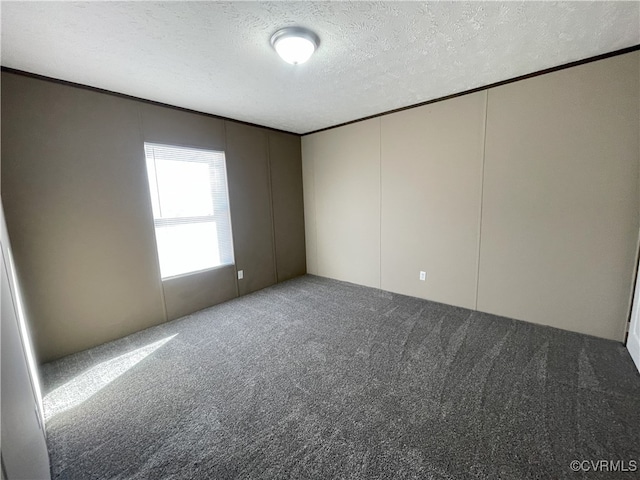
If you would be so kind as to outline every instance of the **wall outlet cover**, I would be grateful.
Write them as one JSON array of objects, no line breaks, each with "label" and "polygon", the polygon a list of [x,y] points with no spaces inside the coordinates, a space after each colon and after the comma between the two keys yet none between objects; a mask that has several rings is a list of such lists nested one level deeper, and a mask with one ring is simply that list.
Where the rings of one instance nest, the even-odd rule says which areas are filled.
[{"label": "wall outlet cover", "polygon": [[420,271],[419,279],[422,281],[426,281],[426,272],[424,271]]}]

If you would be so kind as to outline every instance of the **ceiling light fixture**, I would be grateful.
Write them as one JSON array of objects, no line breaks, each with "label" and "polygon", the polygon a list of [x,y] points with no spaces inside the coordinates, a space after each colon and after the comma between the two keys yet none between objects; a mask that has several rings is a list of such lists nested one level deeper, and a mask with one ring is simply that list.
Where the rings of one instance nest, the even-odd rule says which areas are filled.
[{"label": "ceiling light fixture", "polygon": [[307,29],[300,27],[285,27],[275,32],[271,38],[271,44],[282,59],[291,64],[297,65],[306,62],[318,47],[320,42],[319,37],[313,32]]}]

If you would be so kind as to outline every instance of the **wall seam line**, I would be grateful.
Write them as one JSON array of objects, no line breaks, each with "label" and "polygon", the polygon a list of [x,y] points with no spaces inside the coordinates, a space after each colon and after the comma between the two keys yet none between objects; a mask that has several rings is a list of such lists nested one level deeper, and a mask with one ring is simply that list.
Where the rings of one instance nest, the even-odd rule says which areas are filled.
[{"label": "wall seam line", "polygon": [[383,209],[382,194],[382,117],[379,117],[379,210],[379,277],[379,288],[382,289],[382,251],[383,253],[382,244],[382,213]]},{"label": "wall seam line", "polygon": [[313,186],[313,208],[314,212],[313,219],[314,226],[315,244],[314,246],[315,250],[315,263],[316,275],[320,275],[320,266],[318,252],[318,237],[317,206],[318,200],[317,191],[317,186],[315,172],[315,160],[312,156],[310,163],[311,167],[311,174]]},{"label": "wall seam line", "polygon": [[481,170],[480,206],[479,211],[478,236],[477,259],[476,284],[475,301],[475,309],[477,312],[478,308],[479,287],[480,279],[481,255],[482,228],[483,218],[484,191],[485,173],[486,149],[487,127],[489,90],[485,90],[485,107],[483,127],[482,163]]},{"label": "wall seam line", "polygon": [[269,202],[271,217],[272,248],[273,256],[274,275],[275,283],[279,283],[277,264],[277,251],[275,231],[275,212],[273,204],[273,188],[271,164],[271,134],[267,131],[267,162],[268,180],[269,198]]}]

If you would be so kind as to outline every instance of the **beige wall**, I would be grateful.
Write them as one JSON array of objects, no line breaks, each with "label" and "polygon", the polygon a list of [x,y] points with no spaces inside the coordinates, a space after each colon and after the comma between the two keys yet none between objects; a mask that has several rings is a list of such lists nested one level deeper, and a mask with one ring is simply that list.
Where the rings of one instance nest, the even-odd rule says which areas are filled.
[{"label": "beige wall", "polygon": [[[51,360],[122,336],[275,283],[280,268],[283,279],[305,272],[300,147],[300,137],[211,117],[21,75],[2,72],[2,199],[26,304],[33,325],[36,348],[40,361]],[[160,280],[143,147],[144,141],[225,150],[226,154],[236,265],[244,270],[244,280],[238,281],[233,266],[164,281]],[[275,168],[271,170],[270,136],[276,137]],[[273,256],[279,242],[291,255]],[[274,184],[278,201],[272,202]],[[291,166],[298,174],[286,171]]]},{"label": "beige wall", "polygon": [[490,90],[487,123],[481,261],[478,306],[480,310],[612,339],[623,339],[638,231],[638,129],[640,113],[638,52],[507,85]]},{"label": "beige wall", "polygon": [[[306,136],[302,140],[308,272],[371,286],[378,281],[383,289],[621,341],[627,316],[638,233],[640,94],[640,53],[635,52],[417,108]],[[427,271],[427,282],[419,281],[418,271]],[[377,266],[381,266],[381,276],[374,275]]]},{"label": "beige wall", "polygon": [[302,151],[305,192],[305,216],[307,228],[307,269],[311,273],[373,287],[380,287],[380,118],[342,127],[302,138]]},{"label": "beige wall", "polygon": [[[382,289],[468,308],[475,308],[482,177],[486,92],[480,92],[382,117],[382,239]],[[419,271],[426,271],[426,281],[419,281]]]}]

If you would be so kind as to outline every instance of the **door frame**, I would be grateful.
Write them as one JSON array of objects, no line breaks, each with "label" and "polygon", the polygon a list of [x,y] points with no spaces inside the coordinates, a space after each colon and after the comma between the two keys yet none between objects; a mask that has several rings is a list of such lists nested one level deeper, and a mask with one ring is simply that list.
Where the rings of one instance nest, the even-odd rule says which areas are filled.
[{"label": "door frame", "polygon": [[640,373],[640,266],[638,258],[640,254],[636,258],[635,280],[633,290],[631,309],[626,340],[626,346],[633,361],[633,362]]}]

